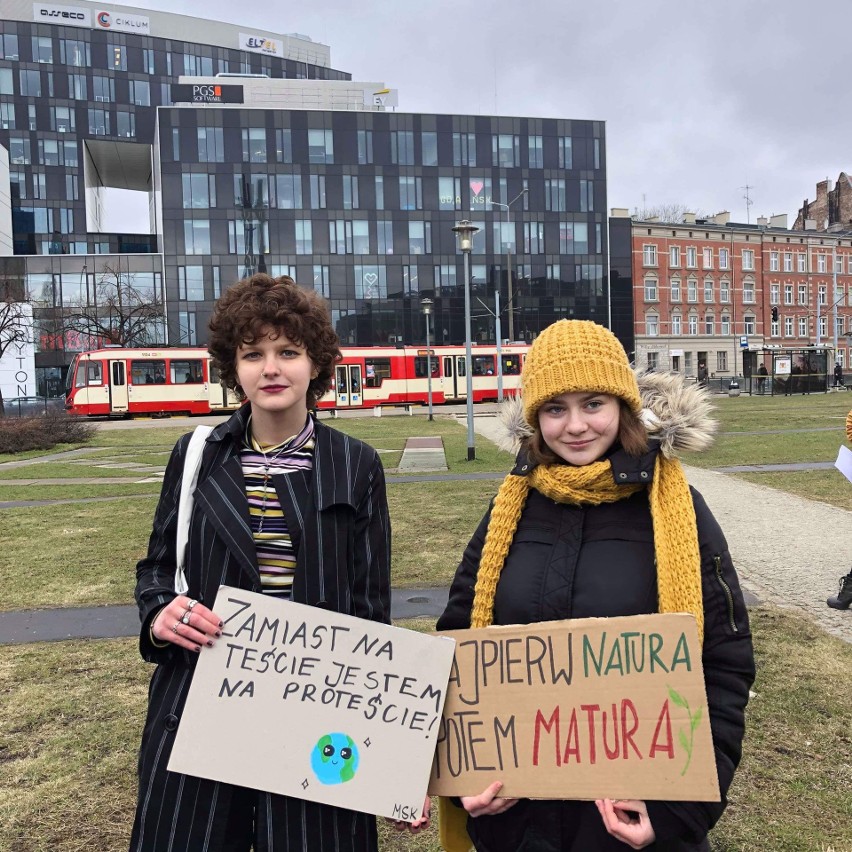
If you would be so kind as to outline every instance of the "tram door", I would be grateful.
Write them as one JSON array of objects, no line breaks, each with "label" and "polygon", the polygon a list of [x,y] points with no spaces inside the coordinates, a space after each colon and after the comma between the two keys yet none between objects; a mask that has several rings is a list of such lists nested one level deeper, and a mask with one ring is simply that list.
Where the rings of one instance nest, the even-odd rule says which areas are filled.
[{"label": "tram door", "polygon": [[338,407],[348,407],[361,406],[363,402],[361,366],[353,364],[345,364],[336,366],[335,375],[335,402]]},{"label": "tram door", "polygon": [[444,375],[443,380],[447,383],[444,387],[445,398],[462,399],[466,399],[466,381],[465,356],[461,355],[454,355],[452,356],[444,356]]},{"label": "tram door", "polygon": [[222,410],[237,407],[240,402],[234,398],[233,400],[229,399],[230,392],[220,382],[220,374],[218,370],[212,363],[208,361],[209,377],[209,381],[207,384],[208,402],[212,412],[217,412]]},{"label": "tram door", "polygon": [[110,360],[110,408],[112,412],[127,412],[129,407],[128,388],[126,378],[125,362],[122,360]]}]

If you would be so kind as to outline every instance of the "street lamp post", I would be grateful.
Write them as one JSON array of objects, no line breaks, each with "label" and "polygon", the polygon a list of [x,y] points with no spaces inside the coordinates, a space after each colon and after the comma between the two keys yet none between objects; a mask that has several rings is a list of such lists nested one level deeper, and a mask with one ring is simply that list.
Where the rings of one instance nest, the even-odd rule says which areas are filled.
[{"label": "street lamp post", "polygon": [[424,315],[426,324],[427,373],[428,401],[428,420],[432,422],[433,418],[432,374],[431,356],[430,339],[430,315],[432,311],[433,303],[432,299],[425,297],[421,300],[421,310]]},{"label": "street lamp post", "polygon": [[458,249],[462,252],[464,263],[464,296],[465,330],[465,362],[467,401],[467,453],[468,461],[475,460],[475,450],[473,412],[472,355],[469,257],[472,247],[473,235],[481,230],[468,220],[461,220],[452,230],[456,233]]}]

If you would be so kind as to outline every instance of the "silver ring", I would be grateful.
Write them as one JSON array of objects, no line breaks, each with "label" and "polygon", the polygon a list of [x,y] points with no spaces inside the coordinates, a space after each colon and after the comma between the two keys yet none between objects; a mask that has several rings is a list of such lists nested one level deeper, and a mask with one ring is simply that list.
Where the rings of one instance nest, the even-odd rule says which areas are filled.
[{"label": "silver ring", "polygon": [[198,602],[198,601],[194,599],[190,599],[192,600],[189,600],[187,606],[187,610],[192,610],[192,609]]},{"label": "silver ring", "polygon": [[180,620],[184,625],[189,625],[191,614],[191,612],[188,608],[183,615]]},{"label": "silver ring", "polygon": [[180,622],[175,622],[176,623],[172,626],[172,630],[176,635],[178,632],[178,627]]}]

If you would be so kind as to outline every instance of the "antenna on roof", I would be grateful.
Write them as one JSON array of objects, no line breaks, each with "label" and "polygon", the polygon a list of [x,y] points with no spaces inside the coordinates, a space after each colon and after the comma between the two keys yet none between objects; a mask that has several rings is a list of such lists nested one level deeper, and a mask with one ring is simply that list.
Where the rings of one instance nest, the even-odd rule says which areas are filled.
[{"label": "antenna on roof", "polygon": [[753,202],[750,197],[749,191],[755,188],[755,187],[747,184],[739,188],[745,190],[744,198],[746,202],[747,220],[747,224],[750,224],[750,207],[752,206]]}]

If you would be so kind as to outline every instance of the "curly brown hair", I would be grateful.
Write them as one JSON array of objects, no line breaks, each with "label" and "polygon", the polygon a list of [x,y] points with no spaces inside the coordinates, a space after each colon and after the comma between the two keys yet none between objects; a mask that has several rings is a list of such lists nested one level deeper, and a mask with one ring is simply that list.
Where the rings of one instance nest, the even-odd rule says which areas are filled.
[{"label": "curly brown hair", "polygon": [[338,337],[332,325],[326,301],[314,291],[303,289],[289,276],[274,278],[262,272],[241,280],[227,290],[216,303],[209,325],[210,331],[208,349],[220,373],[222,385],[233,390],[242,401],[247,397],[237,382],[237,351],[241,345],[252,345],[271,331],[275,335],[283,334],[292,342],[305,348],[318,375],[309,382],[307,397],[308,408],[312,408],[331,386],[334,365],[341,357]]},{"label": "curly brown hair", "polygon": [[[624,400],[619,399],[620,414],[617,441],[629,456],[639,457],[647,452],[649,447],[647,431],[643,423]],[[532,434],[526,439],[525,444],[530,460],[537,464],[543,465],[563,463],[561,459],[548,447],[537,423]]]}]

